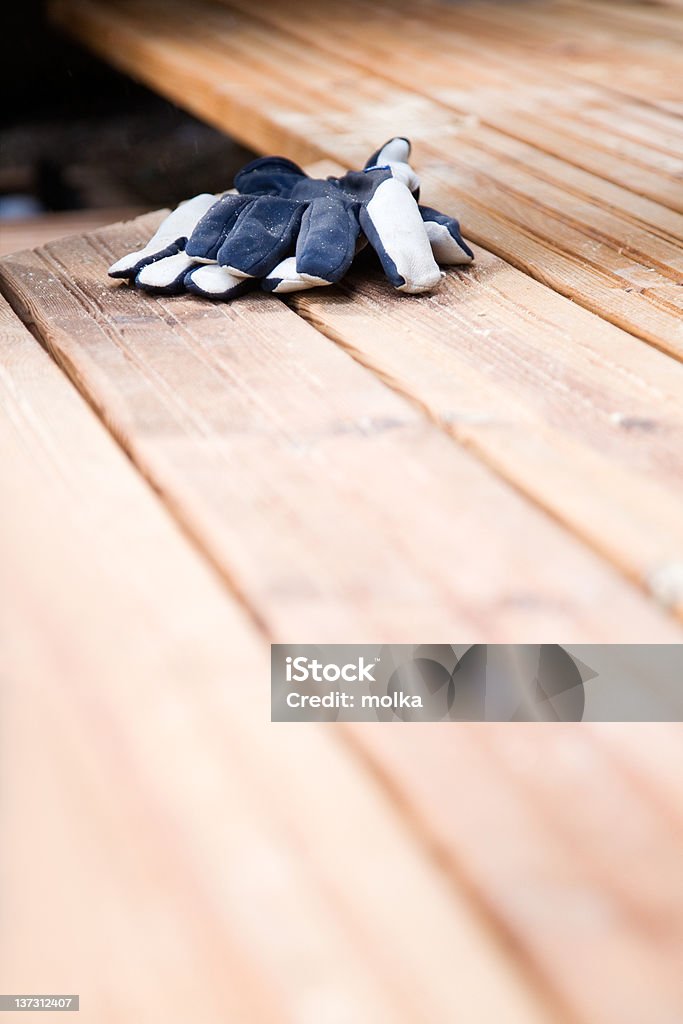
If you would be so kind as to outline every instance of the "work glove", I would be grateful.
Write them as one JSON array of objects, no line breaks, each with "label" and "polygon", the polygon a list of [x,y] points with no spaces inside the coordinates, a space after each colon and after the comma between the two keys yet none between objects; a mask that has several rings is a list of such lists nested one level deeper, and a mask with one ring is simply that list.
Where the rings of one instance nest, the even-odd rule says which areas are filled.
[{"label": "work glove", "polygon": [[293,162],[279,157],[257,159],[236,175],[236,192],[226,194],[206,209],[206,196],[195,197],[172,213],[145,248],[119,261],[109,270],[112,276],[133,278],[138,286],[148,290],[169,292],[186,289],[207,297],[230,299],[258,280],[264,289],[280,293],[331,284],[343,278],[359,248],[369,242],[377,253],[386,275],[397,290],[415,294],[433,289],[442,278],[438,263],[449,265],[470,263],[474,255],[461,237],[457,220],[418,204],[419,181],[408,162],[410,143],[402,138],[394,138],[371,156],[362,172],[349,172],[341,178],[312,179]]}]

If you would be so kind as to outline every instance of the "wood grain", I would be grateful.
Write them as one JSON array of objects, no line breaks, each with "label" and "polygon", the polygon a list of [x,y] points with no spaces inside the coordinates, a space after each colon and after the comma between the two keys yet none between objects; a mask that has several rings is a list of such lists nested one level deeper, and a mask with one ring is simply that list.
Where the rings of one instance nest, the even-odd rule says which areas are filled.
[{"label": "wood grain", "polygon": [[184,299],[157,300],[105,283],[107,262],[146,238],[157,215],[2,261],[1,284],[61,369],[0,303],[0,558],[2,562],[3,761],[0,866],[5,924],[0,989],[44,987],[82,991],[85,1021],[122,1024],[133,1019],[356,1024],[500,1024],[673,1024],[683,1013],[680,726],[269,728],[265,633],[281,639],[447,639],[680,641],[680,630],[619,572],[681,612],[681,366],[657,348],[681,357],[679,104],[676,8],[571,0],[514,5],[373,4],[283,7],[170,3],[58,0],[60,22],[114,63],[260,150],[357,163],[392,131],[413,134],[428,201],[461,212],[467,235],[484,246],[472,270],[450,273],[441,293],[409,302],[392,296],[368,266],[335,290],[296,297],[290,307],[258,295],[221,308]]},{"label": "wood grain", "polygon": [[[643,31],[658,38],[674,39],[679,42],[683,41],[683,25],[678,15],[668,7],[668,0],[659,0],[655,3],[643,3],[639,0],[622,0],[616,4],[611,0],[565,0],[557,5],[576,17],[587,18],[593,23],[611,27],[616,17],[621,28],[627,29],[639,39],[642,35]],[[679,0],[672,0],[675,5]]]},{"label": "wood grain", "polygon": [[[470,238],[554,289],[631,332],[680,357],[683,353],[680,295],[681,243],[604,206],[581,193],[586,181],[571,192],[563,185],[542,181],[506,155],[467,147],[449,109],[412,90],[395,84],[327,52],[323,53],[286,30],[210,3],[191,12],[180,1],[156,7],[157,0],[133,4],[123,0],[103,6],[91,0],[59,0],[56,16],[99,52],[214,123],[220,124],[256,148],[281,151],[290,157],[307,160],[317,155],[359,165],[390,130],[416,137],[425,196],[438,207],[457,211]],[[262,7],[258,18],[269,17],[270,7]]]},{"label": "wood grain", "polygon": [[[534,992],[467,891],[447,880],[431,863],[423,845],[332,729],[270,726],[266,647],[250,620],[187,539],[67,379],[6,307],[0,303],[0,487],[1,622],[3,717],[1,792],[3,843],[0,849],[3,919],[0,982],[4,991],[80,992],[81,1019],[91,1024],[122,1024],[133,1019],[251,1024],[331,1019],[347,1022],[409,1024],[455,1018],[542,1024],[557,1017]],[[455,989],[450,976],[453,956],[466,970]]]},{"label": "wood grain", "polygon": [[[258,636],[64,377],[7,309],[0,304],[2,483],[0,546],[11,589],[3,601],[3,766],[3,831],[13,839],[0,848],[5,925],[1,979],[4,989],[34,988],[36,970],[48,988],[81,990],[83,1021],[116,1024],[142,1015],[175,1023],[196,1015],[204,1021],[298,1021],[309,1012],[335,1014],[339,1020],[401,1023],[456,1019],[527,1024],[602,1020],[624,1024],[675,1019],[682,1002],[674,961],[680,943],[679,834],[669,826],[681,792],[670,770],[680,746],[679,727],[650,727],[644,745],[642,728],[594,727],[595,737],[568,727],[508,730],[483,727],[356,729],[355,736],[410,807],[411,832],[390,807],[375,781],[337,744],[335,728],[268,728],[264,653]],[[645,767],[649,777],[644,794],[608,761],[612,751]],[[430,867],[418,826],[441,857],[450,878]],[[470,907],[472,897],[488,908],[487,920]]]},{"label": "wood grain", "polygon": [[130,207],[116,207],[45,214],[39,216],[8,221],[3,221],[0,236],[0,256],[45,244],[70,234],[78,234],[94,230],[108,224],[119,222],[142,214],[142,209]]},{"label": "wood grain", "polygon": [[115,256],[138,247],[155,220],[146,219],[2,260],[2,285],[149,480],[271,633],[283,639],[314,634],[318,641],[402,639],[413,632],[522,640],[561,635],[569,640],[630,639],[636,626],[642,639],[677,639],[681,632],[610,568],[446,437],[426,416],[281,303],[261,293],[224,306],[197,302],[193,297],[161,300],[107,282],[106,268]]},{"label": "wood grain", "polygon": [[[563,725],[489,726],[413,726],[401,732],[362,725],[351,726],[356,742],[419,826],[431,837],[437,854],[455,879],[469,881],[503,925],[512,946],[520,944],[532,967],[546,979],[565,1011],[581,1020],[620,1024],[677,1021],[683,1005],[680,959],[683,946],[683,891],[679,880],[683,832],[672,814],[681,807],[681,779],[670,774],[676,761],[656,754],[659,740],[668,738],[667,749],[681,744],[681,726],[630,726],[616,725],[590,727]],[[615,744],[622,746],[625,758],[655,764],[656,784],[645,791],[608,753]],[[664,808],[659,797],[668,789],[675,801]]]},{"label": "wood grain", "polygon": [[[481,249],[473,268],[450,275],[438,293],[415,302],[395,302],[380,275],[365,268],[354,273],[334,293],[310,292],[289,300],[298,312],[430,414],[433,420],[653,593],[659,592],[666,565],[683,564],[683,487],[680,454],[683,437],[683,367],[520,274]],[[683,612],[683,596],[668,592],[672,606]]]},{"label": "wood grain", "polygon": [[[503,3],[471,5],[465,10],[458,6],[458,27],[491,41],[499,50],[511,52],[546,67],[558,67],[575,77],[601,85],[675,113],[681,113],[681,70],[680,21],[671,16],[669,30],[661,29],[647,31],[643,24],[633,25],[621,16],[624,6],[620,4],[609,5],[613,12],[611,17],[599,11],[597,15],[585,4],[575,11],[560,5],[541,5],[523,2],[512,7]],[[430,0],[420,0],[420,17],[431,17],[436,25],[453,24],[453,9]]]},{"label": "wood grain", "polygon": [[[582,190],[587,196],[604,198],[605,205],[651,218],[661,229],[680,237],[680,218],[671,218],[670,208],[681,210],[680,178],[683,138],[678,118],[601,87],[576,81],[553,66],[540,68],[525,58],[517,60],[476,33],[462,30],[462,6],[455,12],[442,9],[443,25],[412,15],[409,7],[392,4],[390,17],[386,5],[366,0],[350,0],[343,10],[322,9],[311,0],[297,0],[295,19],[278,5],[268,2],[259,6],[257,18],[299,37],[316,48],[427,97],[453,111],[458,137],[475,142],[504,135],[530,144],[524,166],[531,172],[552,178],[558,174],[571,191]],[[627,189],[609,190],[598,178],[614,182]],[[234,0],[245,14],[254,13],[243,0]],[[573,170],[577,166],[594,173],[584,177]],[[493,133],[482,130],[482,123],[497,130]],[[355,28],[360,22],[366,27],[361,34]],[[648,195],[655,205],[641,200]]]}]

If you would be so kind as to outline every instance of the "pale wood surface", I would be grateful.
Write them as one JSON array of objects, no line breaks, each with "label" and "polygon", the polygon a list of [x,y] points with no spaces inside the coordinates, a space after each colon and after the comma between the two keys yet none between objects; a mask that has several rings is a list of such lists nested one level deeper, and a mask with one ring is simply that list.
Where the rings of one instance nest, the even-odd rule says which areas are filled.
[{"label": "pale wood surface", "polygon": [[[82,992],[87,1024],[182,1021],[306,1024],[675,1024],[683,1014],[683,944],[681,726],[269,727],[267,641],[680,641],[683,586],[681,471],[681,255],[680,6],[560,0],[543,4],[275,3],[57,0],[55,17],[102,56],[259,150],[356,166],[391,133],[412,134],[425,200],[461,215],[466,235],[479,245],[474,268],[450,273],[440,293],[418,299],[397,298],[367,263],[339,287],[279,301],[256,294],[223,308],[188,299],[153,299],[107,281],[106,264],[147,237],[159,214],[2,259],[0,285],[17,313],[0,304],[0,556],[3,566],[3,756],[0,879],[5,894],[0,989],[41,988]],[[20,314],[50,354],[20,325]]]},{"label": "pale wood surface", "polygon": [[[681,453],[683,442],[683,366],[533,281],[480,248],[473,268],[451,276],[439,295],[406,304],[392,304],[380,275],[351,275],[332,296],[313,291],[292,298],[291,305],[310,322],[426,410],[434,421],[653,593],[658,594],[667,568],[683,562],[683,490]],[[668,591],[665,603],[683,612],[683,592]]]},{"label": "pale wood surface", "polygon": [[[553,724],[546,726],[413,726],[398,733],[393,727],[353,726],[355,738],[419,828],[428,836],[439,859],[457,880],[466,879],[489,907],[513,947],[518,949],[573,1019],[618,1024],[677,1021],[683,1005],[683,983],[680,970],[683,930],[683,889],[681,885],[681,773],[674,770],[679,763],[683,726],[605,725],[586,727]],[[621,753],[622,761],[613,759],[613,749]]]},{"label": "pale wood surface", "polygon": [[[607,206],[638,211],[640,217],[653,217],[663,230],[680,236],[680,219],[661,220],[669,212],[639,199],[642,194],[681,211],[683,199],[676,175],[680,171],[683,145],[677,119],[611,90],[583,83],[562,72],[555,62],[539,67],[537,57],[518,60],[486,42],[479,32],[466,32],[468,11],[483,9],[483,5],[451,5],[441,8],[433,19],[412,16],[406,23],[407,5],[391,4],[388,18],[386,5],[365,0],[349,0],[348,14],[298,0],[299,19],[294,19],[280,6],[269,4],[259,7],[259,18],[335,57],[340,57],[372,73],[429,98],[453,111],[449,134],[469,144],[506,145],[505,135],[536,147],[514,146],[531,174],[561,175],[572,191],[582,190],[588,197],[603,195]],[[637,194],[607,189],[597,177],[622,184]],[[235,0],[247,17],[251,10],[245,0]],[[578,166],[595,173],[582,177],[572,169]],[[354,29],[359,22],[366,28],[361,34]],[[548,159],[547,153],[560,157],[559,161]],[[498,130],[486,131],[480,122]]]},{"label": "pale wood surface", "polygon": [[[675,112],[681,112],[680,65],[681,22],[676,11],[660,18],[657,22],[633,19],[628,4],[612,4],[595,7],[589,1],[573,7],[569,4],[522,3],[518,4],[490,3],[457,6],[458,28],[522,59],[538,61],[541,66],[557,68],[578,78],[593,82]],[[438,5],[435,20],[442,25],[442,5]],[[427,11],[433,4],[423,1],[419,9]]]},{"label": "pale wood surface", "polygon": [[130,219],[141,214],[142,209],[131,207],[118,207],[45,214],[28,218],[4,221],[0,225],[0,255],[35,247],[68,235],[91,231],[111,223]]},{"label": "pale wood surface", "polygon": [[[284,28],[282,5],[267,3],[238,12],[239,0],[230,4],[173,2],[116,0],[103,6],[98,0],[55,0],[56,19],[102,55],[258,150],[277,151],[301,161],[325,156],[358,166],[377,147],[377,138],[397,133],[415,138],[424,191],[432,205],[458,212],[469,238],[605,318],[681,358],[683,354],[682,250],[673,212],[671,235],[661,239],[649,226],[635,224],[630,216],[577,193],[591,188],[584,183],[571,190],[528,173],[524,165],[485,147],[493,129],[484,127],[485,146],[473,148],[468,141],[477,137],[477,125],[462,130],[462,116],[414,88],[415,66],[408,81],[389,80],[385,67],[394,63],[386,53],[360,74],[358,64],[331,52],[329,39],[337,40],[334,23],[322,25],[318,34],[327,40],[324,51],[300,36],[299,25],[309,23],[310,9],[307,0],[298,19],[295,10]],[[391,7],[381,6],[392,52],[401,53],[404,37],[419,32],[409,19],[402,23]],[[658,199],[680,204],[680,182],[662,169],[658,175],[671,189]],[[677,117],[656,111],[665,120],[671,134],[679,133]],[[671,158],[674,177],[683,165],[680,159]],[[372,21],[361,34],[373,40]],[[351,24],[367,23],[359,14]]]},{"label": "pale wood surface", "polygon": [[400,640],[409,632],[531,642],[560,635],[567,640],[622,640],[638,629],[643,640],[677,639],[681,632],[612,570],[449,439],[426,415],[282,304],[261,293],[227,305],[153,298],[106,280],[106,268],[118,253],[138,248],[154,222],[146,219],[5,258],[0,265],[2,285],[146,476],[271,632],[285,641],[308,633],[331,643],[341,632],[360,640]]},{"label": "pale wood surface", "polygon": [[[160,32],[157,1],[100,5],[94,0],[57,0],[57,17],[101,53],[257,147],[268,145],[296,158],[322,151],[349,162],[362,161],[382,128],[416,135],[419,168],[431,203],[459,211],[467,235],[483,246],[474,271],[451,275],[448,289],[433,298],[398,305],[378,286],[345,287],[343,296],[302,296],[293,307],[415,401],[502,474],[666,604],[681,609],[681,496],[679,479],[680,369],[676,362],[646,350],[643,339],[679,358],[683,352],[682,137],[679,118],[652,105],[653,91],[637,97],[583,81],[548,55],[530,61],[506,11],[500,14],[511,44],[501,47],[481,27],[496,5],[380,4],[364,0],[325,10],[310,0],[298,0],[294,10],[267,1],[256,10],[244,0],[197,5],[164,4],[164,29]],[[640,46],[670,15],[632,20],[630,8],[613,46]],[[571,4],[544,7],[549,32],[557,12],[559,40],[573,17]],[[584,19],[586,37],[603,34],[600,10]],[[543,18],[538,5],[521,5],[523,26]],[[677,47],[681,36],[672,20],[665,47]],[[607,325],[606,319],[634,334],[637,341]],[[644,22],[634,36],[631,22]]]},{"label": "pale wood surface", "polygon": [[[2,775],[3,842],[0,848],[3,912],[0,982],[4,992],[81,992],[81,1020],[94,1024],[131,1021],[288,1022],[323,1020],[402,1024],[459,1018],[539,1024],[552,1019],[463,887],[451,884],[425,856],[421,842],[335,733],[320,728],[270,727],[266,645],[239,603],[228,593],[69,382],[14,316],[0,303],[0,402],[3,715]],[[454,992],[449,973],[453,955],[469,968]]]},{"label": "pale wood surface", "polygon": [[[467,727],[353,728],[268,726],[267,667],[263,639],[64,375],[2,303],[0,307],[2,486],[0,554],[10,587],[3,588],[3,833],[0,862],[4,901],[0,981],[6,991],[34,988],[37,969],[45,990],[81,991],[83,1021],[96,1022],[214,1020],[298,1022],[311,1014],[367,1024],[458,1019],[526,1024],[605,1021],[621,1024],[675,1020],[681,1005],[680,726],[513,729]],[[347,735],[380,773],[376,779],[341,741]]]}]

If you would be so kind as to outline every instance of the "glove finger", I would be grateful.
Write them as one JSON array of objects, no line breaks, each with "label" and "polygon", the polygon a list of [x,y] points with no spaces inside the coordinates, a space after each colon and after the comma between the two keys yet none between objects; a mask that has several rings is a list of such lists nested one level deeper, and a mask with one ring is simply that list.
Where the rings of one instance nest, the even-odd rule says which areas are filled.
[{"label": "glove finger", "polygon": [[135,285],[146,291],[159,294],[174,294],[184,291],[184,279],[187,272],[194,264],[184,251],[145,265],[135,277]]},{"label": "glove finger", "polygon": [[307,208],[302,219],[296,246],[296,271],[302,278],[311,277],[317,282],[333,283],[340,280],[348,270],[354,258],[360,227],[357,217],[352,208],[345,204],[330,198],[313,201]]},{"label": "glove finger", "polygon": [[233,229],[227,236],[218,253],[218,263],[237,277],[264,277],[286,256],[293,252],[296,237],[304,210],[304,204],[276,197],[262,197],[255,199],[239,216]]},{"label": "glove finger", "polygon": [[417,205],[408,187],[394,177],[380,183],[368,205],[361,208],[360,223],[370,243],[376,250],[386,275],[397,290],[412,294],[418,294],[432,289],[441,281],[441,273],[434,259],[426,229]]},{"label": "glove finger", "polygon": [[254,200],[250,198],[230,193],[217,200],[198,222],[194,228],[186,244],[186,252],[196,259],[216,261],[218,252],[228,233],[234,226],[240,213]]},{"label": "glove finger", "polygon": [[225,300],[235,298],[251,288],[253,284],[252,279],[237,278],[226,269],[215,264],[198,266],[186,274],[184,281],[185,286],[188,291],[206,298]]},{"label": "glove finger", "polygon": [[431,245],[432,251],[437,263],[444,265],[461,265],[470,263],[474,258],[474,254],[462,237],[459,223],[456,219],[425,206],[419,208]]},{"label": "glove finger", "polygon": [[261,287],[266,291],[281,294],[306,290],[317,287],[327,286],[332,283],[326,279],[300,274],[297,270],[297,260],[295,256],[290,256],[277,265],[261,282]]},{"label": "glove finger", "polygon": [[387,142],[368,159],[364,169],[365,173],[374,169],[389,169],[393,176],[405,184],[409,188],[416,200],[419,199],[420,179],[411,166],[409,160],[412,147],[408,139],[401,137],[394,137]]},{"label": "glove finger", "polygon": [[108,271],[108,276],[117,279],[134,280],[140,271],[148,265],[176,254],[183,249],[184,240],[180,238],[158,250],[148,246],[140,250],[126,255],[112,265]]},{"label": "glove finger", "polygon": [[403,137],[394,137],[387,142],[370,156],[366,162],[365,169],[385,166],[390,163],[394,162],[407,163],[409,159],[411,151],[411,145],[409,140]]},{"label": "glove finger", "polygon": [[198,221],[216,201],[215,196],[210,194],[201,194],[181,204],[163,220],[160,226],[144,248],[124,256],[110,267],[108,273],[112,278],[134,279],[144,266],[177,253],[184,247],[187,240]]}]

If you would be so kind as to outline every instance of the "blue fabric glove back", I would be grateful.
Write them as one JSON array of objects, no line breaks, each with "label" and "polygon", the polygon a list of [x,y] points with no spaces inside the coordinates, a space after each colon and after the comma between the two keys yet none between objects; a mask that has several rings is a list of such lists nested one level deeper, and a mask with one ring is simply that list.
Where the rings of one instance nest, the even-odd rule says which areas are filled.
[{"label": "blue fabric glove back", "polygon": [[[187,255],[199,260],[213,260],[233,278],[260,278],[266,290],[285,292],[334,283],[343,277],[351,265],[361,237],[373,246],[391,283],[399,290],[416,294],[434,288],[442,277],[432,250],[437,248],[440,263],[468,263],[473,255],[462,239],[457,221],[418,204],[419,182],[408,162],[410,143],[402,138],[394,138],[370,157],[363,172],[350,171],[341,178],[313,179],[291,161],[281,158],[261,158],[246,166],[235,178],[238,196],[225,196],[198,224],[187,243]],[[186,284],[202,292],[202,273],[192,272]]]},{"label": "blue fabric glove back", "polygon": [[[408,162],[410,143],[404,138],[393,138],[373,155],[362,172],[350,171],[341,178],[311,179],[300,167],[283,157],[258,158],[238,173],[235,180],[237,192],[226,194],[201,213],[201,202],[195,209],[200,215],[194,224],[182,223],[188,231],[184,249],[170,255],[167,247],[153,259],[154,239],[141,251],[116,263],[109,273],[133,277],[138,286],[157,291],[189,290],[207,297],[229,299],[257,280],[265,290],[282,293],[331,284],[343,278],[358,250],[368,241],[377,252],[386,275],[397,290],[415,294],[433,289],[442,277],[438,264],[468,264],[474,256],[462,238],[457,220],[418,204],[419,182]],[[169,230],[162,226],[157,233],[168,246]],[[135,257],[143,257],[144,263],[135,263]]]}]

